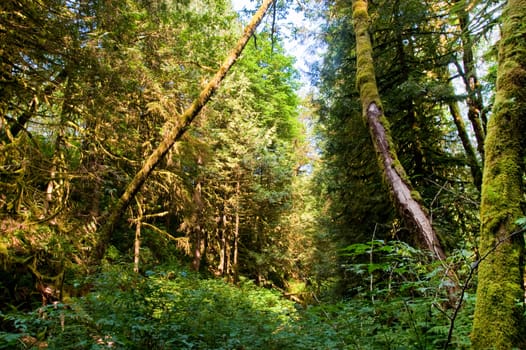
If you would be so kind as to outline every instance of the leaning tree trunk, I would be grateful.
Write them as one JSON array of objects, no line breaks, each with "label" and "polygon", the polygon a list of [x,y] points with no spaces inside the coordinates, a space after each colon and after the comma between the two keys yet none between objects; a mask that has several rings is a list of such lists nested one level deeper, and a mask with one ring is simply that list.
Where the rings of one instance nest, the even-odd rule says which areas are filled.
[{"label": "leaning tree trunk", "polygon": [[477,295],[472,334],[472,345],[474,349],[488,348],[499,349],[526,348],[526,334],[524,312],[524,237],[515,222],[526,214],[521,207],[524,203],[524,191],[523,184],[525,171],[524,160],[526,149],[526,96],[525,92],[526,76],[526,0],[509,0],[503,15],[502,37],[500,41],[498,73],[495,102],[492,116],[489,122],[485,146],[485,157],[481,201],[481,225],[480,244],[481,258],[479,265]]},{"label": "leaning tree trunk", "polygon": [[480,85],[476,71],[476,61],[474,57],[474,45],[470,31],[469,6],[465,0],[456,0],[455,3],[460,5],[461,7],[458,13],[459,27],[461,34],[460,38],[462,43],[462,61],[463,69],[459,69],[459,73],[461,73],[468,96],[466,101],[468,108],[468,119],[470,120],[477,142],[477,148],[479,153],[482,158],[484,157],[484,145],[486,133],[486,114],[484,111],[484,106],[480,89]]},{"label": "leaning tree trunk", "polygon": [[375,75],[371,41],[369,34],[369,20],[367,0],[353,0],[353,21],[356,38],[357,62],[357,86],[359,90],[363,113],[369,128],[373,143],[378,155],[378,162],[383,172],[383,176],[390,189],[397,211],[404,219],[424,247],[431,251],[435,258],[439,260],[445,260],[445,255],[443,250],[431,223],[429,216],[415,197],[419,194],[412,188],[403,168],[398,160],[391,139],[389,125],[384,115],[376,82]]},{"label": "leaning tree trunk", "polygon": [[119,220],[135,195],[136,195],[153,170],[168,152],[171,148],[185,133],[189,128],[192,122],[216,91],[230,69],[237,60],[270,6],[276,0],[264,0],[262,4],[249,23],[246,27],[242,36],[214,76],[200,94],[184,112],[180,117],[176,127],[165,137],[154,151],[144,163],[141,169],[136,174],[127,187],[111,211],[105,223],[101,229],[99,240],[94,253],[94,259],[101,259],[105,252],[115,225]]},{"label": "leaning tree trunk", "polygon": [[459,104],[455,101],[451,101],[449,104],[449,109],[452,116],[455,124],[457,128],[457,131],[465,152],[467,162],[470,168],[474,184],[479,191],[481,190],[482,182],[482,170],[476,155],[476,153],[468,134],[461,114]]}]

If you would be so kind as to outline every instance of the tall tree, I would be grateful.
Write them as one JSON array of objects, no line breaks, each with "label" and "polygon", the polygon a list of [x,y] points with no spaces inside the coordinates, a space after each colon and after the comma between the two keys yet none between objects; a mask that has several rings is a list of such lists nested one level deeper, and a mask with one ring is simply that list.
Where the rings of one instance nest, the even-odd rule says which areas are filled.
[{"label": "tall tree", "polygon": [[[89,270],[98,267],[86,264],[98,241],[97,226],[153,149],[172,131],[180,130],[178,147],[168,147],[163,165],[150,170],[149,181],[142,185],[140,200],[128,213],[136,213],[137,238],[139,269],[144,268],[148,249],[157,258],[176,255],[161,246],[165,239],[175,240],[180,255],[190,254],[190,244],[206,258],[200,266],[233,276],[240,271],[254,276],[259,272],[267,281],[273,253],[283,259],[284,243],[277,252],[270,245],[284,241],[280,225],[282,211],[290,207],[290,189],[296,108],[292,62],[283,52],[275,37],[272,45],[271,34],[261,33],[244,55],[247,59],[227,87],[201,111],[198,123],[193,122],[191,132],[184,132],[192,121],[178,119],[209,81],[242,31],[226,0],[158,1],[79,1],[45,0],[37,2],[19,1],[2,3],[0,17],[0,49],[7,54],[1,60],[0,97],[0,229],[9,248],[7,270],[19,261],[25,262],[20,268],[27,276],[58,283],[64,269]],[[134,235],[121,220],[110,242],[122,253],[131,251]],[[252,252],[263,258],[255,267]],[[49,242],[61,242],[52,250],[47,249]],[[16,236],[23,228],[25,240],[21,241]],[[252,28],[244,33],[245,45],[248,41]],[[16,279],[11,287],[19,288]],[[259,245],[250,245],[256,239]]]},{"label": "tall tree", "polygon": [[[388,190],[383,182],[377,163],[369,161],[375,158],[375,152],[370,140],[370,135],[361,115],[359,98],[355,86],[356,59],[353,55],[355,48],[354,32],[352,26],[350,6],[337,7],[337,3],[332,7],[327,9],[327,23],[323,30],[324,41],[328,44],[319,75],[314,77],[314,83],[319,87],[320,95],[316,100],[318,119],[316,125],[317,142],[322,158],[315,173],[315,185],[320,208],[319,228],[320,246],[329,240],[341,248],[357,242],[369,241],[373,232],[377,238],[382,239],[389,237],[395,215],[388,196]],[[343,293],[356,281],[342,268],[340,272],[342,278],[340,284]],[[348,262],[346,258],[340,256],[338,266],[342,267]]]},{"label": "tall tree", "polygon": [[[438,8],[436,3],[417,1],[381,1],[368,2],[370,17],[369,33],[371,37],[376,79],[386,118],[389,122],[393,148],[413,187],[421,195],[420,204],[425,207],[445,249],[454,249],[465,238],[472,240],[474,228],[478,226],[476,201],[470,198],[478,195],[471,183],[465,156],[447,107],[450,101],[458,101],[447,77],[442,77],[455,53],[444,39],[448,32],[442,7]],[[355,87],[357,70],[355,35],[352,25],[351,1],[337,1],[327,4],[327,25],[323,30],[324,40],[328,46],[320,72],[320,107],[319,134],[322,138],[321,148],[323,158],[322,169],[319,173],[324,204],[324,229],[343,246],[354,243],[370,241],[372,236],[379,239],[401,239],[417,245],[423,240],[409,231],[410,224],[397,213],[388,198],[390,191],[378,163],[370,161],[377,158],[368,130],[360,116],[360,100]],[[355,283],[349,271],[343,271],[344,283]],[[349,257],[341,256],[342,267],[349,262]]]},{"label": "tall tree", "polygon": [[165,137],[144,163],[142,167],[135,175],[128,185],[116,204],[111,210],[110,215],[101,230],[99,241],[96,249],[95,257],[100,258],[103,256],[110,237],[115,225],[136,194],[140,189],[153,170],[169,151],[177,140],[183,136],[190,126],[192,122],[218,88],[220,84],[232,66],[237,60],[268,9],[274,0],[265,0],[261,5],[259,9],[254,15],[236,45],[229,54],[217,72],[195,100],[191,104],[182,114],[177,122],[175,127]]},{"label": "tall tree", "polygon": [[522,232],[518,232],[516,220],[524,216],[524,187],[526,144],[526,97],[524,90],[526,83],[526,26],[526,0],[509,0],[502,16],[502,32],[500,41],[498,73],[495,102],[488,126],[488,132],[485,145],[485,159],[482,189],[480,249],[481,257],[478,274],[477,298],[472,335],[472,344],[475,349],[491,348],[500,349],[522,348],[526,346],[524,311],[524,238]]},{"label": "tall tree", "polygon": [[468,5],[462,1],[456,1],[460,8],[458,12],[459,26],[463,52],[462,57],[463,69],[461,70],[464,83],[468,93],[467,103],[468,105],[468,116],[473,128],[476,138],[478,151],[482,157],[484,154],[485,122],[485,115],[482,103],[482,98],[480,90],[480,86],[476,70],[474,55],[474,51],[473,38],[469,28],[469,14]]},{"label": "tall tree", "polygon": [[421,240],[421,244],[429,250],[438,260],[445,260],[445,254],[433,228],[427,212],[418,201],[403,168],[397,158],[395,148],[392,141],[388,122],[384,115],[376,82],[371,40],[369,30],[370,19],[368,13],[367,0],[353,0],[353,20],[356,38],[357,80],[357,86],[360,92],[360,96],[363,116],[370,130],[372,140],[376,150],[379,164],[392,195],[396,207],[401,216],[409,223],[410,228]]},{"label": "tall tree", "polygon": [[[238,248],[238,257],[244,262],[239,267],[244,274],[253,277],[262,276],[260,280],[266,280],[271,270],[277,275],[282,275],[281,270],[286,268],[286,262],[277,267],[272,263],[283,256],[279,237],[285,230],[279,228],[281,219],[289,212],[295,153],[292,146],[298,143],[297,99],[295,92],[295,72],[292,68],[292,59],[285,55],[278,39],[272,42],[270,34],[265,31],[258,35],[257,45],[249,45],[221,90],[204,115],[206,119],[198,130],[200,137],[210,148],[202,172],[205,177],[203,189],[206,200],[213,208],[216,234],[211,235],[211,247],[218,246],[220,259],[216,274],[229,274],[236,269],[234,263],[236,240]],[[241,92],[244,99],[231,98]],[[250,260],[249,256],[258,256]],[[275,257],[269,257],[273,252]],[[263,100],[268,103],[259,103]]]}]

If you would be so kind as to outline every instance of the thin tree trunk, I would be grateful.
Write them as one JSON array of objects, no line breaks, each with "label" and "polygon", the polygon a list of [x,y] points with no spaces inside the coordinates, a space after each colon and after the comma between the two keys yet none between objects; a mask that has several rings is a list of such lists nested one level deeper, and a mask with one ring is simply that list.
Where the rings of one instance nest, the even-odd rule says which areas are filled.
[{"label": "thin tree trunk", "polygon": [[369,20],[367,0],[353,0],[353,20],[356,38],[357,62],[357,86],[360,92],[360,97],[364,116],[369,127],[373,143],[378,155],[378,161],[383,173],[384,178],[389,186],[398,213],[404,218],[410,229],[420,240],[422,245],[430,251],[437,260],[445,260],[445,255],[437,236],[431,224],[430,218],[419,202],[414,198],[419,196],[411,187],[404,170],[397,158],[395,150],[392,144],[388,122],[384,115],[376,82],[375,75],[371,41],[369,34]]},{"label": "thin tree trunk", "polygon": [[225,237],[225,261],[224,272],[225,272],[227,276],[231,276],[231,244],[230,235],[228,234],[228,230],[225,226],[225,233],[224,231]]},{"label": "thin tree trunk", "polygon": [[202,257],[202,252],[203,240],[202,236],[203,234],[202,230],[200,226],[197,226],[199,227],[193,229],[194,236],[194,240],[192,246],[192,255],[193,253],[192,267],[195,271],[199,271],[200,269]]},{"label": "thin tree trunk", "polygon": [[192,122],[216,91],[230,69],[237,60],[270,6],[276,0],[264,0],[262,4],[249,23],[246,27],[242,36],[234,48],[227,57],[219,69],[211,80],[189,107],[185,111],[181,116],[175,128],[166,136],[144,163],[141,169],[136,174],[128,185],[116,204],[112,209],[109,216],[101,230],[99,240],[94,252],[95,259],[102,259],[114,228],[133,198],[141,188],[153,170],[168,152],[174,144],[177,141],[183,136],[190,126]]},{"label": "thin tree trunk", "polygon": [[[201,264],[202,256],[204,252],[203,247],[203,239],[204,231],[199,222],[200,219],[203,214],[202,187],[201,182],[202,180],[198,180],[194,190],[193,199],[195,207],[192,216],[192,220],[193,226],[191,230],[192,234],[190,241],[192,242],[193,258],[193,267],[195,271],[199,271]],[[200,162],[200,156],[198,162]]]},{"label": "thin tree trunk", "polygon": [[222,276],[227,272],[228,272],[226,263],[227,259],[227,250],[226,223],[224,211],[222,210],[219,214],[217,221],[218,226],[217,227],[217,236],[219,248],[219,262],[218,266],[217,275]]},{"label": "thin tree trunk", "polygon": [[[423,174],[424,158],[422,143],[418,134],[416,131],[420,129],[419,122],[413,99],[405,97],[403,107],[407,110],[404,119],[411,127],[415,132],[411,135],[406,135],[410,141],[410,150],[412,154],[412,161],[414,165],[414,172],[418,174]],[[401,79],[404,81],[410,81],[409,73],[411,72],[408,61],[415,61],[414,52],[414,47],[408,52],[404,47],[404,39],[402,31],[398,31],[396,37],[396,49],[397,55],[396,57],[399,61],[401,72]],[[404,15],[404,11],[400,9],[401,0],[396,0],[393,5],[394,20],[396,28],[403,28],[403,24],[399,22]]]},{"label": "thin tree trunk", "polygon": [[457,102],[450,102],[449,105],[450,112],[453,118],[455,124],[457,128],[458,134],[464,149],[471,172],[473,180],[475,185],[479,191],[481,190],[482,180],[482,170],[478,160],[477,159],[476,153],[470,140]]},{"label": "thin tree trunk", "polygon": [[480,245],[481,259],[478,265],[478,282],[472,336],[472,349],[483,349],[489,346],[493,349],[526,349],[526,332],[524,312],[524,235],[515,222],[524,215],[524,185],[526,146],[526,96],[524,92],[526,81],[526,14],[526,0],[509,0],[503,14],[502,35],[500,42],[497,84],[493,113],[488,125],[488,133],[485,145],[485,160],[480,209],[481,224]]},{"label": "thin tree trunk", "polygon": [[137,200],[137,211],[136,228],[134,244],[134,272],[137,273],[139,272],[140,253],[141,237],[141,230],[143,217],[143,213],[142,204],[140,200]]},{"label": "thin tree trunk", "polygon": [[133,270],[136,274],[137,273],[139,272],[140,252],[140,248],[141,240],[140,242],[141,232],[141,222],[139,218],[136,224],[136,228],[134,246],[134,266]]},{"label": "thin tree trunk", "polygon": [[223,209],[219,216],[218,220],[218,224],[219,252],[220,258],[217,275],[224,276],[229,274],[229,267],[230,261],[229,256],[230,252],[228,232],[227,218],[224,209]]},{"label": "thin tree trunk", "polygon": [[463,51],[462,58],[463,70],[459,69],[459,72],[462,76],[468,96],[466,103],[468,107],[468,119],[470,120],[477,142],[477,149],[481,157],[484,158],[484,145],[486,134],[486,119],[480,87],[476,72],[476,64],[473,52],[473,42],[469,27],[469,19],[468,4],[463,0],[457,0],[456,3],[462,2],[462,7],[458,14],[459,24],[459,28],[461,32],[461,39]]},{"label": "thin tree trunk", "polygon": [[236,184],[236,196],[235,215],[234,238],[233,257],[232,268],[233,282],[237,284],[238,278],[238,253],[239,235],[240,217],[239,212],[240,208],[239,207],[240,185],[239,179]]}]

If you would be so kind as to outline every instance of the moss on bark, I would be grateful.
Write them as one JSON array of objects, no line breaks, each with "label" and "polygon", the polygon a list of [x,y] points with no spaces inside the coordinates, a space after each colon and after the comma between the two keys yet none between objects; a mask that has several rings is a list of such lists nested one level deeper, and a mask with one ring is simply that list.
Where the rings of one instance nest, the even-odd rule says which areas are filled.
[{"label": "moss on bark", "polygon": [[477,299],[472,335],[472,344],[474,349],[502,349],[523,348],[526,344],[526,335],[524,325],[524,292],[523,281],[524,239],[522,234],[514,234],[518,228],[514,224],[517,218],[524,216],[521,206],[523,199],[523,188],[526,124],[526,41],[526,0],[510,0],[503,16],[503,30],[499,53],[499,66],[496,97],[492,118],[489,123],[485,149],[484,177],[482,188],[480,252],[482,257],[487,256],[479,265]]},{"label": "moss on bark", "polygon": [[372,140],[377,153],[379,167],[382,169],[383,176],[390,189],[392,199],[399,214],[405,221],[418,242],[425,248],[430,250],[437,259],[444,260],[445,255],[430,221],[428,214],[420,202],[420,195],[413,189],[403,168],[397,156],[390,132],[390,126],[384,114],[376,82],[373,55],[373,51],[369,34],[370,19],[366,0],[353,0],[353,22],[356,39],[357,65],[357,75],[356,82],[360,95],[363,116],[369,128]]},{"label": "moss on bark", "polygon": [[264,0],[244,30],[243,34],[239,39],[236,45],[225,59],[219,69],[198,96],[179,118],[177,122],[177,126],[167,134],[157,147],[144,162],[141,168],[127,186],[124,192],[112,209],[103,227],[99,230],[100,234],[99,241],[94,249],[93,258],[96,261],[101,260],[105,253],[115,226],[135,196],[141,189],[143,185],[155,168],[174,145],[186,132],[190,127],[193,121],[215,93],[231,68],[239,58],[245,47],[269,8],[275,2],[272,0]]}]

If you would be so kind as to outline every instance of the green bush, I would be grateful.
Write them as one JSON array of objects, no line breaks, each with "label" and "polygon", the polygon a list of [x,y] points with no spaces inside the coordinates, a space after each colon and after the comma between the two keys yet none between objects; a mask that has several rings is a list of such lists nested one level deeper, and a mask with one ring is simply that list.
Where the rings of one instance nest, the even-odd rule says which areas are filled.
[{"label": "green bush", "polygon": [[[304,309],[284,298],[276,291],[256,287],[251,281],[243,280],[237,285],[228,284],[222,280],[206,278],[177,266],[160,267],[141,276],[132,272],[132,266],[124,264],[107,265],[104,272],[87,281],[93,286],[91,293],[67,303],[42,307],[30,313],[15,312],[0,315],[11,327],[0,332],[0,349],[24,349],[46,345],[50,349],[215,349],[278,349],[282,350],[321,349],[438,349],[444,347],[449,330],[452,311],[443,309],[445,299],[440,291],[441,269],[422,266],[420,252],[398,243],[388,249],[376,242],[375,251],[382,255],[372,267],[365,264],[348,267],[355,270],[365,269],[362,288],[352,299],[309,306]],[[451,348],[468,348],[474,297],[469,294],[456,318]],[[372,290],[368,276],[372,273],[382,273],[377,276],[390,276],[390,280],[376,279]],[[357,254],[368,253],[364,246],[346,250]]]},{"label": "green bush", "polygon": [[5,320],[9,320],[16,324],[16,332],[0,334],[0,339],[9,342],[9,347],[26,348],[20,341],[21,337],[28,336],[46,341],[49,349],[94,349],[111,347],[118,349],[271,349],[280,347],[280,338],[274,335],[287,327],[298,315],[293,302],[284,299],[275,291],[257,288],[251,281],[245,281],[236,286],[214,279],[204,279],[183,269],[175,268],[147,272],[147,277],[132,274],[131,267],[118,265],[95,277],[93,291],[81,298],[74,299],[67,307],[61,304],[46,307],[28,314],[3,315]]}]

